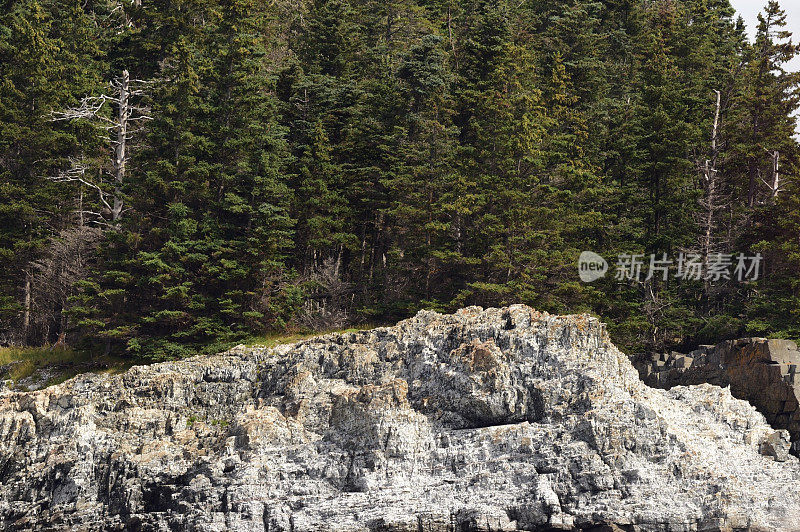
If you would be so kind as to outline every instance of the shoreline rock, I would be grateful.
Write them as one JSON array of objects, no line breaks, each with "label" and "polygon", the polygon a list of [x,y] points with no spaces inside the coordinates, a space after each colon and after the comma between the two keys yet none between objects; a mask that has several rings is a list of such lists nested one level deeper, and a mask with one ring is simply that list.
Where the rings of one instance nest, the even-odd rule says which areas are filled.
[{"label": "shoreline rock", "polygon": [[0,391],[0,524],[3,529],[97,530],[398,531],[605,529],[676,531],[741,529],[790,530],[800,524],[800,465],[794,456],[776,462],[782,439],[750,404],[733,398],[729,390],[706,384],[658,391],[643,384],[627,357],[612,345],[601,322],[588,316],[552,316],[521,305],[502,309],[466,308],[450,316],[425,311],[393,327],[323,336],[269,349],[239,347],[220,355],[132,368],[123,375],[84,375],[37,392]]},{"label": "shoreline rock", "polygon": [[668,389],[674,386],[707,383],[723,387],[729,387],[733,396],[751,403],[762,414],[773,428],[788,431],[792,453],[796,455],[800,453],[800,364],[800,351],[794,341],[759,338],[744,338],[722,342],[715,346],[703,346],[687,354],[675,352],[636,357],[634,363],[643,381],[653,387]]}]

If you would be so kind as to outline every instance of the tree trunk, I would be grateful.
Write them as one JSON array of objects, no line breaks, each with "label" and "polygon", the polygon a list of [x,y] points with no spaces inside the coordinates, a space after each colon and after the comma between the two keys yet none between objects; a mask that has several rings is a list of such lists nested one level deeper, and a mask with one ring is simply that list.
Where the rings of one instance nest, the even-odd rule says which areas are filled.
[{"label": "tree trunk", "polygon": [[451,10],[448,6],[448,22],[447,20],[449,38],[452,54],[455,62],[456,70],[459,68],[458,63],[458,58],[456,54],[456,49],[454,43],[452,27],[452,19]]},{"label": "tree trunk", "polygon": [[[706,159],[704,167],[705,189],[705,199],[704,199],[706,211],[703,223],[704,227],[704,231],[702,243],[702,257],[703,271],[707,273],[708,269],[709,256],[712,246],[714,215],[716,208],[716,188],[717,173],[716,164],[718,156],[717,142],[721,105],[721,95],[720,91],[715,91],[716,95],[716,102],[711,141],[711,151],[709,159]],[[704,277],[704,292],[707,298],[710,291],[710,285],[709,280]]]},{"label": "tree trunk", "polygon": [[124,69],[120,81],[118,111],[117,137],[114,160],[114,171],[115,183],[112,214],[112,223],[117,221],[122,217],[123,204],[121,193],[121,189],[125,178],[126,162],[126,145],[128,130],[128,120],[130,116],[129,97],[129,83],[130,85],[129,72]]},{"label": "tree trunk", "polygon": [[26,271],[26,276],[24,288],[24,309],[23,316],[22,339],[23,343],[27,343],[27,340],[30,326],[31,310],[31,280],[30,273]]},{"label": "tree trunk", "polygon": [[780,182],[779,171],[780,173],[780,152],[776,150],[772,153],[773,157],[773,171],[771,189],[771,196],[773,200],[776,198],[779,190]]}]

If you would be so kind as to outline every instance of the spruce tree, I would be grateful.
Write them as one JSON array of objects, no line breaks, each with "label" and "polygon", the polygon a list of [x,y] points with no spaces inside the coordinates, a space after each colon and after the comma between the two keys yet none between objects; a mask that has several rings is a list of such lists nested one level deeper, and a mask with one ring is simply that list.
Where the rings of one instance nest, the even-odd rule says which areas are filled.
[{"label": "spruce tree", "polygon": [[71,211],[79,207],[72,202],[81,195],[78,187],[63,188],[47,178],[57,174],[70,158],[79,156],[81,143],[92,141],[85,128],[54,122],[52,113],[75,102],[81,96],[96,86],[99,67],[94,28],[80,2],[67,0],[50,2],[27,0],[7,3],[0,14],[0,198],[0,324],[0,335],[10,342],[37,341],[30,337],[32,284],[35,271],[33,263],[39,257],[50,240],[73,223]]}]

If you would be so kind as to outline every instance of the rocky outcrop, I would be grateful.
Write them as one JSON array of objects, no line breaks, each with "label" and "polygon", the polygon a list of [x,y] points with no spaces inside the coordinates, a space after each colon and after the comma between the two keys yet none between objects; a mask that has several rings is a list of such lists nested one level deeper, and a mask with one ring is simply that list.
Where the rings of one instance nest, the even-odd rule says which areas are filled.
[{"label": "rocky outcrop", "polygon": [[609,529],[677,531],[738,529],[791,530],[800,524],[799,465],[795,457],[778,456],[785,433],[775,432],[752,406],[731,396],[730,391],[709,384],[660,390],[644,386],[627,357],[612,345],[599,321],[585,316],[557,317],[516,306],[504,309],[467,308],[451,316],[424,311],[394,327],[325,336],[271,349],[239,347],[225,354],[135,368],[119,376],[85,375],[37,392],[0,391],[0,529],[109,530],[403,531]]},{"label": "rocky outcrop", "polygon": [[644,382],[650,386],[668,389],[674,386],[707,383],[729,388],[733,396],[747,401],[754,405],[774,428],[787,430],[790,435],[793,454],[797,455],[800,451],[800,351],[795,343],[787,340],[756,338],[747,338],[723,342],[715,346],[704,346],[686,355],[676,352],[639,357],[634,362]]}]

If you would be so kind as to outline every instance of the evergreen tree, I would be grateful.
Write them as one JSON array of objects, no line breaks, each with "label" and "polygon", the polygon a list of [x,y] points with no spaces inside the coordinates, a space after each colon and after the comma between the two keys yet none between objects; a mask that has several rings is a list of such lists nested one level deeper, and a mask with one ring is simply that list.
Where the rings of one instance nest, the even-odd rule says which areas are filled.
[{"label": "evergreen tree", "polygon": [[787,72],[784,66],[800,52],[800,47],[791,41],[792,33],[786,30],[786,14],[775,1],[770,1],[760,15],[756,38],[749,53],[741,102],[741,126],[732,133],[734,155],[748,173],[741,180],[741,203],[743,207],[746,230],[740,235],[739,244],[742,248],[760,252],[764,255],[763,277],[748,292],[747,333],[798,337],[797,318],[800,313],[798,283],[800,276],[800,244],[796,238],[800,228],[797,217],[798,189],[797,177],[799,152],[796,138],[797,124],[795,116],[800,106],[800,73]]},{"label": "evergreen tree", "polygon": [[263,26],[267,13],[252,2],[241,1],[229,3],[220,11],[186,13],[205,20],[204,31],[177,39],[165,63],[164,80],[156,90],[153,120],[147,144],[152,147],[137,160],[141,175],[131,186],[139,192],[134,217],[106,249],[101,274],[86,303],[100,302],[101,308],[87,312],[82,324],[96,327],[95,334],[113,343],[124,340],[127,351],[163,359],[181,355],[196,347],[215,345],[280,325],[293,296],[282,287],[287,274],[282,259],[291,242],[292,221],[287,212],[292,198],[282,173],[286,155],[282,129],[278,126],[274,97],[260,88],[271,83],[265,72],[263,41],[253,35]]},{"label": "evergreen tree", "polygon": [[400,145],[404,157],[388,186],[394,199],[390,208],[392,243],[389,255],[394,266],[393,284],[401,288],[396,295],[393,306],[413,310],[422,303],[440,308],[448,303],[454,288],[451,284],[451,272],[447,267],[455,257],[456,247],[451,236],[456,213],[448,207],[453,197],[459,194],[459,178],[456,172],[457,131],[452,122],[453,115],[452,74],[448,69],[448,58],[443,39],[435,34],[424,38],[408,52],[397,74],[404,84],[405,108],[402,112],[406,119],[402,127],[405,137]]},{"label": "evergreen tree", "polygon": [[[390,322],[423,308],[449,310],[468,304],[495,305],[522,302],[550,312],[594,312],[609,322],[613,340],[630,351],[684,347],[749,333],[796,336],[798,258],[796,113],[800,75],[784,71],[795,52],[778,2],[768,2],[751,45],[727,0],[636,1],[540,0],[518,3],[501,0],[314,0],[299,7],[285,2],[193,0],[135,2],[54,0],[13,0],[0,13],[0,321],[0,342],[46,342],[83,339],[111,351],[166,358],[212,349],[270,329],[339,327],[350,321]],[[606,277],[591,284],[578,282],[574,261],[584,249],[598,252],[613,264],[618,254],[665,255],[700,252],[707,271],[711,252],[763,254],[765,270],[757,282]],[[146,109],[136,131],[118,127],[125,114],[122,93],[107,86],[129,72],[129,110]],[[97,124],[117,121],[109,132]]]},{"label": "evergreen tree", "polygon": [[32,284],[36,269],[33,264],[50,240],[71,223],[71,211],[78,206],[71,203],[81,193],[76,186],[66,190],[46,178],[56,175],[70,157],[78,156],[80,143],[88,139],[84,128],[52,122],[52,112],[74,103],[78,97],[93,89],[97,82],[98,64],[93,27],[79,1],[6,1],[0,13],[0,198],[0,324],[0,336],[10,343],[33,341],[31,327]]}]

